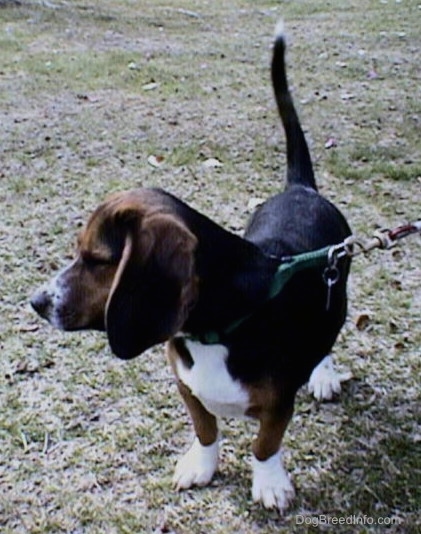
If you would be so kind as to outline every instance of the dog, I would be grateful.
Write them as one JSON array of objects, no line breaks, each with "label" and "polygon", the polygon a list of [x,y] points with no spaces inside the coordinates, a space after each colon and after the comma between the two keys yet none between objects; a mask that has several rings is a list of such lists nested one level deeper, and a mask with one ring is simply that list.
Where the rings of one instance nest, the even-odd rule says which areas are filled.
[{"label": "dog", "polygon": [[349,258],[340,259],[336,283],[328,288],[323,278],[323,266],[317,265],[298,270],[276,295],[268,295],[279,265],[298,254],[341,243],[352,233],[347,221],[337,208],[318,193],[309,150],[288,87],[285,64],[285,39],[282,25],[278,25],[274,42],[271,70],[274,93],[286,137],[287,171],[285,190],[270,198],[254,212],[242,237],[227,231],[171,194],[159,189],[142,188],[113,194],[95,210],[79,236],[75,260],[35,293],[31,300],[34,310],[54,326],[65,331],[88,329],[105,330],[113,354],[123,359],[131,359],[162,342],[167,342],[167,354],[180,392],[191,418],[195,433],[193,444],[175,468],[174,483],[178,490],[208,484],[217,470],[219,446],[218,418],[244,416],[258,419],[258,434],[252,445],[252,498],[266,507],[284,510],[294,496],[293,486],[282,462],[281,441],[293,413],[294,399],[299,388],[308,381],[316,396],[328,396],[337,390],[330,353],[346,317],[347,303],[346,285],[350,266]]}]

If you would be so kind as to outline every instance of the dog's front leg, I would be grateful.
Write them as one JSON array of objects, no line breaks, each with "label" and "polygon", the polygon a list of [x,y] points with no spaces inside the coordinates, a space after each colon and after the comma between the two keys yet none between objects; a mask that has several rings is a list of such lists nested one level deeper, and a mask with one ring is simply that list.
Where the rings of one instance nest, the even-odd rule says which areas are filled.
[{"label": "dog's front leg", "polygon": [[178,461],[173,479],[174,484],[178,490],[189,488],[194,485],[201,486],[207,485],[211,480],[218,466],[219,449],[217,419],[206,410],[197,398],[192,395],[188,387],[178,381],[178,387],[191,417],[193,424],[196,436],[192,445],[186,454]]},{"label": "dog's front leg", "polygon": [[252,494],[254,502],[260,502],[267,508],[278,508],[281,512],[286,508],[294,496],[294,489],[282,462],[280,446],[285,430],[292,415],[293,410],[292,405],[290,408],[280,411],[265,411],[259,416],[260,424],[259,434],[253,443],[253,457],[252,461],[253,475]]}]

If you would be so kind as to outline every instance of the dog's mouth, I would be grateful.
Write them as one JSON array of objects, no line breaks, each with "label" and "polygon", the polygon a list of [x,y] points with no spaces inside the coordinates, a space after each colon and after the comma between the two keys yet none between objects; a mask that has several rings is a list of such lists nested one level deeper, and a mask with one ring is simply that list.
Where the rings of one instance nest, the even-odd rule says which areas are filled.
[{"label": "dog's mouth", "polygon": [[55,304],[52,296],[46,291],[42,289],[34,294],[30,301],[31,306],[37,314],[48,322],[57,329],[70,332],[91,329],[101,331],[105,331],[105,319],[104,315],[89,321],[84,319],[73,309],[65,304]]}]

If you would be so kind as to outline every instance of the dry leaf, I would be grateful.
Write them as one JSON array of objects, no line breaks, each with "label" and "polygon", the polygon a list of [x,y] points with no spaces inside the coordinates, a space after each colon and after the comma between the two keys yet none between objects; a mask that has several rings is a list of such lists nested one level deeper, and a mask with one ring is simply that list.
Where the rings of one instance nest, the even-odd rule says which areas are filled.
[{"label": "dry leaf", "polygon": [[359,331],[361,331],[366,330],[369,326],[371,322],[370,316],[366,313],[362,313],[364,314],[359,315],[356,321],[356,326]]},{"label": "dry leaf", "polygon": [[337,142],[335,138],[331,137],[325,143],[324,147],[327,149],[328,149],[332,148],[337,147]]},{"label": "dry leaf", "polygon": [[145,91],[149,91],[157,89],[159,86],[159,84],[155,82],[150,82],[150,83],[143,85],[142,88]]},{"label": "dry leaf", "polygon": [[351,93],[342,93],[341,95],[341,99],[344,100],[351,100],[355,98],[355,95]]},{"label": "dry leaf", "polygon": [[164,160],[164,157],[162,156],[150,155],[147,160],[148,164],[155,168],[157,168],[161,166]]},{"label": "dry leaf", "polygon": [[209,158],[203,162],[203,166],[206,168],[218,168],[223,166],[222,162],[215,158]]},{"label": "dry leaf", "polygon": [[252,197],[249,201],[247,207],[248,209],[252,211],[256,209],[258,206],[262,205],[265,201],[265,199],[256,197]]},{"label": "dry leaf", "polygon": [[18,328],[19,332],[34,332],[40,329],[40,325],[36,324],[31,324],[33,325],[23,325]]}]

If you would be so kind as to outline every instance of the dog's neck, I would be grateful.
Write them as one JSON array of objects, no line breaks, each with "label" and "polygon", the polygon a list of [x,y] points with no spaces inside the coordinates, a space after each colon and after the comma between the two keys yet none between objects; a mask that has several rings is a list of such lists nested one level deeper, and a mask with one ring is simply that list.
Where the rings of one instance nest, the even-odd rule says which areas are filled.
[{"label": "dog's neck", "polygon": [[226,230],[176,198],[166,194],[167,200],[174,212],[197,238],[198,242],[195,256],[198,281],[198,298],[183,327],[183,332],[199,337],[204,333],[210,331],[223,331],[232,323],[251,313],[266,300],[271,282],[279,262],[267,256],[254,244]]},{"label": "dog's neck", "polygon": [[[219,235],[217,242],[219,247],[214,246],[214,239],[200,240],[196,254],[196,271],[199,281],[198,299],[189,316],[183,330],[199,337],[203,332],[224,330],[233,322],[251,313],[262,303],[266,300],[268,292],[276,267],[273,261],[265,257],[257,247],[243,239],[217,227]],[[207,233],[207,238],[213,235]]]}]

